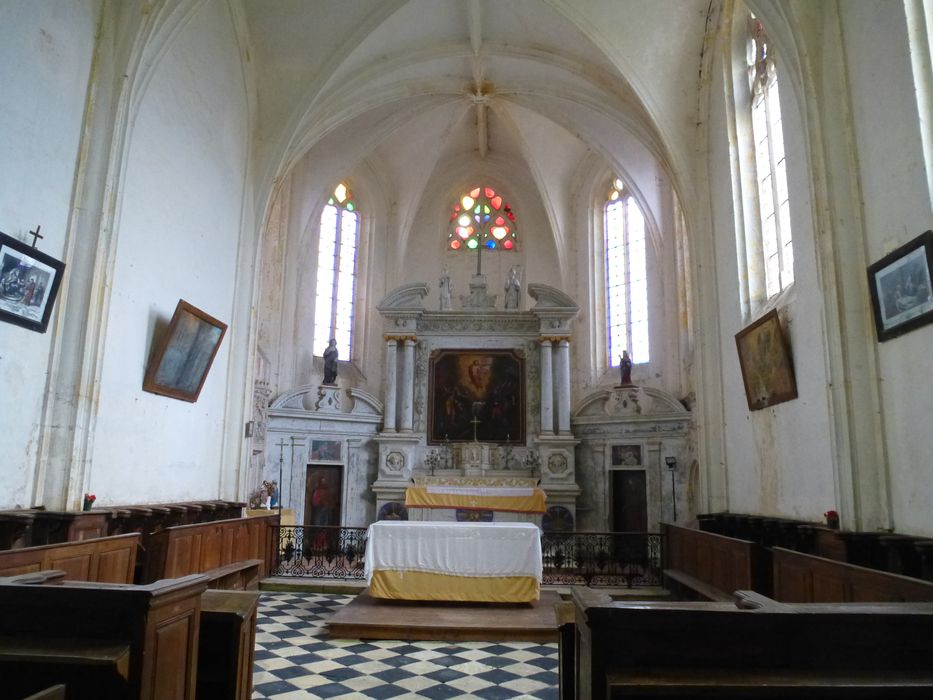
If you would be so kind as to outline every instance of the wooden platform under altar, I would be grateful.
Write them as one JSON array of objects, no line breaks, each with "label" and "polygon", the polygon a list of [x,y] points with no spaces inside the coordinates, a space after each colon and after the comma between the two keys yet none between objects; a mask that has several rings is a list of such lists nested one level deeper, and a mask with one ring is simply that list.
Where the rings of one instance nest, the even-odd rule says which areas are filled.
[{"label": "wooden platform under altar", "polygon": [[365,591],[335,613],[328,624],[329,635],[334,638],[415,640],[470,641],[529,641],[543,643],[558,642],[557,620],[554,605],[562,600],[555,591],[542,591],[539,600],[532,603],[512,604],[495,604],[384,600],[373,598]]}]

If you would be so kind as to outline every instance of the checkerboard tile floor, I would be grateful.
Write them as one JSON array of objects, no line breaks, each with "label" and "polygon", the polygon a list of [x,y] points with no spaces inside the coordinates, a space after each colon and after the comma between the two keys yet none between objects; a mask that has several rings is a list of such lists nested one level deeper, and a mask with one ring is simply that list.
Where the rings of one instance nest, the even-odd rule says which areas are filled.
[{"label": "checkerboard tile floor", "polygon": [[372,698],[404,700],[422,698],[437,700],[451,698],[494,700],[517,698],[543,700],[558,699],[558,645],[527,642],[451,642],[329,639],[324,635],[327,619],[353,596],[309,593],[281,593],[265,592],[261,595],[256,642],[253,699],[271,699],[280,700],[324,698],[343,700]]}]

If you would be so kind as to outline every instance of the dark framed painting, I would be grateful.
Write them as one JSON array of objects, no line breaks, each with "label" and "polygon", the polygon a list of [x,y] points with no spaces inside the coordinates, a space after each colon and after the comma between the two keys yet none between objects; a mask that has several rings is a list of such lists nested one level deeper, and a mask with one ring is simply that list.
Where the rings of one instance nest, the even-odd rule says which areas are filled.
[{"label": "dark framed painting", "polygon": [[869,286],[873,310],[876,332],[879,341],[886,341],[933,321],[933,248],[933,231],[927,231],[911,241],[895,250],[868,267]]},{"label": "dark framed painting", "polygon": [[42,333],[47,329],[64,271],[65,264],[8,235],[0,233],[0,320]]},{"label": "dark framed painting", "polygon": [[330,526],[339,526],[341,522],[341,515],[343,468],[338,465],[330,465],[308,464],[306,474],[306,483],[304,524],[311,527]]},{"label": "dark framed painting", "polygon": [[227,325],[183,300],[179,300],[168,328],[152,356],[144,378],[143,390],[191,402],[196,402],[226,331]]},{"label": "dark framed painting", "polygon": [[757,410],[793,399],[798,396],[792,357],[776,310],[771,310],[735,336],[743,379],[749,410]]},{"label": "dark framed painting", "polygon": [[428,444],[477,441],[482,442],[525,444],[525,358],[518,350],[443,349],[432,352],[429,367],[429,389]]},{"label": "dark framed painting", "polygon": [[610,461],[612,466],[642,466],[642,445],[622,444],[611,445],[610,452]]},{"label": "dark framed painting", "polygon": [[341,441],[337,440],[332,440],[312,439],[311,443],[310,456],[311,461],[340,461],[341,457]]}]

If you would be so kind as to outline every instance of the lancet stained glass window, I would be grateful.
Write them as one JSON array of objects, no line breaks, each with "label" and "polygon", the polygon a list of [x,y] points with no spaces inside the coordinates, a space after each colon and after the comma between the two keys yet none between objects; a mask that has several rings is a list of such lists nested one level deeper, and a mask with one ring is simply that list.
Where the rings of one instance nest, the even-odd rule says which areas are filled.
[{"label": "lancet stained glass window", "polygon": [[336,339],[339,358],[346,359],[351,358],[354,298],[356,278],[356,256],[359,233],[359,216],[356,205],[346,184],[340,183],[335,189],[321,215],[318,256],[314,325],[313,354],[322,357],[331,337]]},{"label": "lancet stained glass window", "polygon": [[517,249],[517,234],[516,219],[510,205],[491,187],[475,187],[460,197],[459,201],[454,205],[450,218],[447,246],[449,250],[476,250],[479,245],[483,245],[487,250],[500,250],[513,251]]},{"label": "lancet stained glass window", "polygon": [[648,309],[645,220],[640,208],[621,180],[617,178],[612,183],[605,209],[605,241],[608,338],[610,365],[617,366],[624,349],[628,351],[633,363],[644,363],[649,361]]}]

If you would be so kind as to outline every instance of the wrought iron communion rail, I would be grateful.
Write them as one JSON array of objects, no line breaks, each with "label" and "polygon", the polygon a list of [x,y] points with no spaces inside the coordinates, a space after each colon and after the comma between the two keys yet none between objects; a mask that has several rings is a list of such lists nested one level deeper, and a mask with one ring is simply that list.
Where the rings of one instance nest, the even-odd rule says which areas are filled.
[{"label": "wrought iron communion rail", "polygon": [[[544,532],[542,536],[543,585],[579,585],[634,588],[660,586],[663,536],[655,533]],[[366,528],[322,526],[279,526],[277,559],[271,573],[275,576],[343,580],[363,580]]]}]

